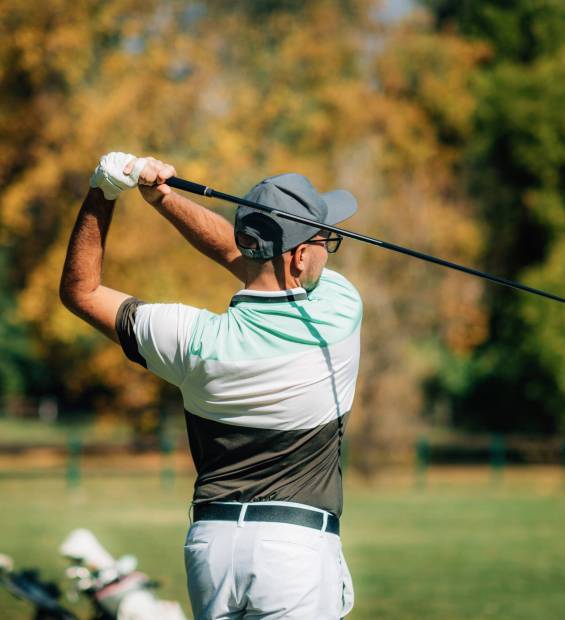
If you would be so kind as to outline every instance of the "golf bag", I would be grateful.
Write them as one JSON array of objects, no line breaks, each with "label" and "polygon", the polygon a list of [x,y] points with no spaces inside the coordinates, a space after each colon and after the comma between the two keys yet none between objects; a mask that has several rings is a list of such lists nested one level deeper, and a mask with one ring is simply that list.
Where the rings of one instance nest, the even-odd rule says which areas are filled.
[{"label": "golf bag", "polygon": [[8,592],[17,598],[32,603],[34,610],[33,620],[78,620],[77,616],[71,611],[60,604],[59,599],[61,595],[60,589],[55,583],[42,580],[38,569],[23,569],[16,572],[13,568],[13,562],[10,556],[0,555],[0,585],[4,586]]},{"label": "golf bag", "polygon": [[[68,600],[76,603],[81,596],[89,599],[92,609],[91,620],[187,620],[178,602],[158,600],[153,591],[158,584],[136,569],[138,560],[130,555],[115,560],[102,546],[90,530],[80,529],[72,532],[65,540],[58,551],[71,562],[65,572],[70,588],[67,594]],[[41,580],[38,569],[14,571],[11,559],[6,556],[0,556],[0,582],[13,596],[31,602],[34,607],[33,620],[78,620],[77,616],[60,602],[61,592],[57,584]]]}]

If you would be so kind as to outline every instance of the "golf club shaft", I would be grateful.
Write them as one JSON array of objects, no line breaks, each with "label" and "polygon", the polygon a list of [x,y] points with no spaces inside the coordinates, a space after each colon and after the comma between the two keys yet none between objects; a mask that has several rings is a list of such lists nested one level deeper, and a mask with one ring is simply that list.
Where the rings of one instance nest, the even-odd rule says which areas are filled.
[{"label": "golf club shaft", "polygon": [[351,231],[285,212],[212,189],[210,187],[175,177],[170,177],[165,183],[174,188],[209,197],[217,198],[240,205],[245,205],[281,218],[312,226],[317,229],[333,232],[345,237],[351,238],[410,256],[479,277],[502,285],[534,294],[563,303],[565,303],[565,298],[539,289],[533,288],[517,282],[503,278],[420,252]]}]

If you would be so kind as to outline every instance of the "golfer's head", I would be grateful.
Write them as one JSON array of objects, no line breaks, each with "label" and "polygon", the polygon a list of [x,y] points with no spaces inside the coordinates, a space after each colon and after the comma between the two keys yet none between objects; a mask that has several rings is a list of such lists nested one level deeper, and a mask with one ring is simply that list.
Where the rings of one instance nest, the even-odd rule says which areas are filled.
[{"label": "golfer's head", "polygon": [[[307,291],[314,289],[320,279],[322,271],[328,261],[328,254],[337,251],[341,241],[341,237],[334,235],[330,237],[326,231],[320,231],[310,239],[271,259],[253,258],[247,258],[249,271],[256,272],[267,266],[272,268],[273,263],[281,267],[291,275],[296,278]],[[238,247],[244,252],[252,250],[257,250],[258,246],[256,239],[244,233],[238,232],[236,238]]]},{"label": "golfer's head", "polygon": [[[240,206],[236,212],[235,227],[236,243],[244,257],[259,263],[273,260],[282,256],[291,261],[292,267],[303,272],[303,277],[309,280],[319,271],[316,282],[327,261],[327,253],[337,250],[339,243],[334,234],[328,239],[327,233],[314,226],[299,223],[265,213],[247,206]],[[309,180],[302,175],[291,173],[268,178],[255,185],[246,195],[244,199],[324,224],[334,224],[351,216],[357,209],[355,198],[346,190],[337,190],[323,194],[317,192]]]}]

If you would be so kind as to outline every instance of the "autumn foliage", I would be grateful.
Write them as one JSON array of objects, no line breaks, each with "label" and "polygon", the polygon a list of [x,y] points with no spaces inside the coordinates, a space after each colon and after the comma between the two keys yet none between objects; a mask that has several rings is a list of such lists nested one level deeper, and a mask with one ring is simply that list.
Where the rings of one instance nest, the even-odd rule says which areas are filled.
[{"label": "autumn foliage", "polygon": [[[462,36],[453,28],[443,28],[421,9],[403,23],[385,24],[369,0],[245,3],[116,0],[112,2],[56,0],[28,3],[0,1],[0,77],[3,95],[0,101],[1,250],[0,279],[6,295],[0,309],[0,333],[19,333],[18,347],[1,343],[0,392],[57,393],[65,409],[90,408],[109,415],[159,406],[163,397],[163,384],[125,360],[120,349],[69,314],[58,301],[58,282],[70,228],[98,157],[112,149],[152,155],[173,163],[181,176],[239,195],[263,177],[293,170],[307,175],[321,191],[342,186],[356,194],[361,207],[348,227],[451,260],[481,266],[489,226],[467,184],[467,146],[473,138],[478,101],[475,77],[493,53],[487,41]],[[424,387],[445,376],[489,338],[489,314],[482,281],[352,242],[345,242],[333,263],[359,287],[365,303],[361,377],[351,431],[359,465],[369,469],[380,455],[407,446],[423,424],[422,414],[430,402]],[[143,202],[135,191],[121,198],[107,248],[105,280],[111,286],[150,301],[178,301],[222,311],[239,283],[193,250]],[[543,271],[531,272],[532,283],[558,288],[560,249],[554,248]],[[534,211],[547,201],[549,215],[562,227],[563,211],[557,195],[528,193]],[[525,305],[524,314],[549,325],[551,308]],[[233,207],[213,204],[229,219]],[[511,83],[512,77],[501,72],[497,79]],[[539,342],[553,337],[541,329]]]}]

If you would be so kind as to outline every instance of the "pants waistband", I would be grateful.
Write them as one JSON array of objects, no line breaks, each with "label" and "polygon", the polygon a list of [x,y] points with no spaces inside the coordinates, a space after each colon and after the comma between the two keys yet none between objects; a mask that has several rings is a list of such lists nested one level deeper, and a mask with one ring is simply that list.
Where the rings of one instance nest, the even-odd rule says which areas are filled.
[{"label": "pants waistband", "polygon": [[240,522],[244,521],[253,522],[272,522],[298,525],[339,535],[339,519],[334,515],[330,513],[290,506],[254,503],[245,504],[213,503],[206,504],[194,504],[193,509],[193,521],[231,521]]}]

